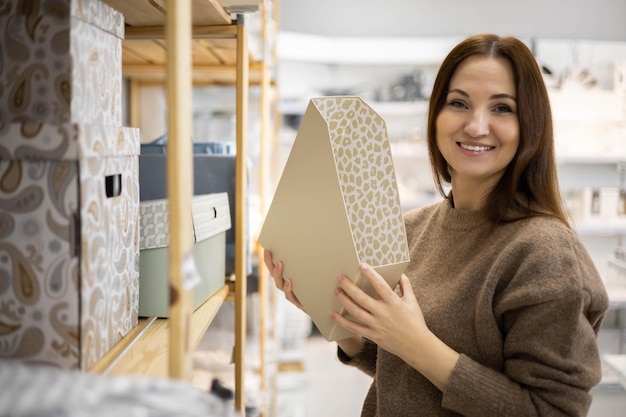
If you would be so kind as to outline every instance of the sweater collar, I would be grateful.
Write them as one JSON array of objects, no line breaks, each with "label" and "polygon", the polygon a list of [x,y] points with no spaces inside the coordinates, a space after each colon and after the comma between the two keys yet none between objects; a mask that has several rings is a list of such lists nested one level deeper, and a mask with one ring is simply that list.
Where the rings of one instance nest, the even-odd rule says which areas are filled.
[{"label": "sweater collar", "polygon": [[472,210],[456,209],[452,207],[452,201],[450,196],[441,202],[439,212],[443,227],[449,230],[470,230],[480,226],[484,226],[488,222],[481,210]]}]

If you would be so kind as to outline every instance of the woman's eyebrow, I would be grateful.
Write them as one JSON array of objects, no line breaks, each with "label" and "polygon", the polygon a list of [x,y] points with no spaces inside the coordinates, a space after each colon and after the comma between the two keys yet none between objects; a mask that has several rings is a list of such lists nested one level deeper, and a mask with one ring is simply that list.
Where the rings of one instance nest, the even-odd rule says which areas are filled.
[{"label": "woman's eyebrow", "polygon": [[490,97],[493,99],[499,99],[506,98],[516,101],[516,97],[510,94],[505,93],[501,93],[499,94],[495,94]]},{"label": "woman's eyebrow", "polygon": [[466,97],[469,97],[469,94],[463,90],[456,88],[452,89],[450,89],[447,94],[454,93],[452,92],[460,94]]},{"label": "woman's eyebrow", "polygon": [[[516,97],[510,94],[506,93],[498,93],[500,94],[495,94],[490,97],[492,99],[500,99],[507,98],[516,101]],[[469,94],[463,90],[458,88],[454,88],[454,89],[449,90],[448,94],[452,93],[454,92],[469,98]]]}]

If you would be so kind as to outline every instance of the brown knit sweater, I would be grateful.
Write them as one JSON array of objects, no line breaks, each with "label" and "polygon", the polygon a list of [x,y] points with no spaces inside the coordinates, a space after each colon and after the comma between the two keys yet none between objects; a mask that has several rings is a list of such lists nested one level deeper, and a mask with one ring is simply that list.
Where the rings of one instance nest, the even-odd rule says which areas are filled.
[{"label": "brown knit sweater", "polygon": [[607,293],[593,263],[575,233],[556,219],[545,217],[536,217],[494,227],[477,212],[455,209],[446,201],[409,212],[405,217],[411,261],[405,272],[410,279],[429,328],[444,342],[461,354],[445,392],[441,392],[418,372],[397,357],[365,340],[359,353],[351,360],[339,349],[340,361],[357,367],[375,378],[364,402],[362,416],[396,417],[437,416],[495,417],[512,416],[585,416],[592,400],[589,391],[601,379],[601,365],[596,336],[608,306]]}]

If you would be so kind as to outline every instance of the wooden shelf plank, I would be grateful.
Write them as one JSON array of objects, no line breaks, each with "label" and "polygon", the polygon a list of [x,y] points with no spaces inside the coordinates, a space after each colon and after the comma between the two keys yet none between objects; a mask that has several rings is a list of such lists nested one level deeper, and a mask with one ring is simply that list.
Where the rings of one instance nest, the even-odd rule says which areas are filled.
[{"label": "wooden shelf plank", "polygon": [[[123,338],[99,361],[91,368],[89,372],[116,375],[147,375],[155,377],[168,377],[169,335],[170,324],[168,319],[162,319],[154,318],[141,319],[139,325]],[[195,350],[221,306],[224,302],[229,291],[229,287],[225,284],[219,291],[210,298],[192,314],[191,323],[191,351]]]},{"label": "wooden shelf plank", "polygon": [[[103,0],[109,5],[122,13],[125,17],[125,34],[123,42],[123,73],[124,77],[153,82],[165,82],[166,76],[165,66],[167,62],[167,54],[165,42],[166,5],[164,0]],[[230,15],[225,12],[217,0],[191,0],[192,23],[191,30],[192,46],[196,52],[193,57],[194,74],[199,72],[195,65],[211,63],[207,56],[212,57],[212,63],[222,65],[231,75],[226,79],[213,78],[216,84],[234,84],[237,35],[237,28]],[[144,67],[151,66],[152,70],[148,72],[126,71],[128,64]],[[194,82],[207,84],[206,77],[194,76]]]},{"label": "wooden shelf plank", "polygon": [[[223,85],[234,86],[236,82],[235,66],[227,65],[211,65],[193,64],[192,80],[194,85]],[[123,76],[139,82],[142,84],[164,84],[166,79],[165,66],[161,64],[157,65],[133,64],[132,63],[123,65]],[[250,85],[260,85],[261,81],[261,72],[264,64],[256,63],[250,64],[249,75],[249,81]]]},{"label": "wooden shelf plank", "polygon": [[[215,26],[203,25],[192,26],[192,38],[197,39],[235,39],[237,35],[236,26],[232,24]],[[144,40],[165,39],[165,26],[138,26],[136,27],[126,27],[125,32],[125,40]]]},{"label": "wooden shelf plank", "polygon": [[[125,18],[125,24],[131,26],[161,26],[165,25],[167,8],[164,0],[104,0],[102,1],[122,13]],[[194,0],[191,2],[192,22],[193,25],[221,25],[230,23],[231,19],[229,14],[225,12],[217,0]]]}]

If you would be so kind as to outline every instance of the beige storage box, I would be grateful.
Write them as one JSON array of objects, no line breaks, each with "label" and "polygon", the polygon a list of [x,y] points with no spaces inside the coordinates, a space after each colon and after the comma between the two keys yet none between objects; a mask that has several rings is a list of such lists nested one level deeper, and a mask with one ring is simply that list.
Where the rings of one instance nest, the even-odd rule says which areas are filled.
[{"label": "beige storage box", "polygon": [[[192,259],[195,263],[184,265],[188,269],[195,270],[198,274],[187,274],[191,279],[183,284],[193,289],[193,309],[197,309],[209,298],[225,285],[225,264],[226,232],[231,226],[230,212],[227,192],[193,196],[190,213],[192,217],[194,242]],[[169,313],[168,248],[168,199],[140,202],[141,235],[140,246],[140,287],[139,310],[140,316],[168,317]]]},{"label": "beige storage box", "polygon": [[310,101],[278,185],[259,237],[260,244],[273,252],[274,260],[284,261],[284,277],[293,280],[294,292],[326,340],[337,340],[353,335],[346,330],[336,326],[329,316],[331,310],[343,312],[334,294],[338,274],[346,274],[370,295],[374,294],[367,278],[360,275],[358,269],[360,263],[366,262],[381,274],[391,287],[395,287],[409,260],[405,229],[385,122],[374,110],[359,97],[321,97]]},{"label": "beige storage box", "polygon": [[18,359],[31,363],[55,365],[64,368],[88,369],[138,322],[139,247],[139,197],[138,174],[139,135],[138,129],[72,124],[11,123],[0,139],[0,357]]},{"label": "beige storage box", "polygon": [[8,0],[2,3],[0,49],[0,132],[4,131],[9,123],[32,120],[49,123],[81,123],[122,126],[122,40],[124,36],[124,19],[122,14],[98,0],[30,1]]}]

